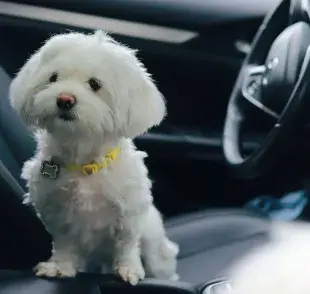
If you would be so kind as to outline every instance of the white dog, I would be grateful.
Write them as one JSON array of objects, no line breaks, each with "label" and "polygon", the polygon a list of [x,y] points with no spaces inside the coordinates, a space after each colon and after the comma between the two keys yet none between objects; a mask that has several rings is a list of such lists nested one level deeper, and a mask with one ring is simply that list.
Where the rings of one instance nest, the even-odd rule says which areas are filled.
[{"label": "white dog", "polygon": [[310,224],[293,223],[291,224],[276,224],[271,233],[272,242],[262,248],[256,250],[243,259],[232,271],[232,283],[233,293],[238,294],[310,294],[310,275],[309,271],[310,261]]},{"label": "white dog", "polygon": [[141,134],[162,121],[166,112],[164,99],[144,67],[138,60],[134,51],[118,43],[105,33],[99,31],[90,35],[71,33],[53,36],[29,59],[12,82],[10,96],[12,104],[25,123],[36,130],[37,151],[34,157],[25,163],[22,174],[23,178],[27,180],[29,188],[29,198],[54,240],[54,250],[50,260],[38,264],[35,269],[37,276],[75,276],[77,270],[83,271],[89,264],[100,266],[103,272],[115,271],[126,281],[135,284],[146,276],[168,279],[177,279],[176,268],[176,258],[179,246],[167,239],[160,214],[154,206],[150,189],[151,185],[144,162],[145,153],[137,151],[131,139]]}]

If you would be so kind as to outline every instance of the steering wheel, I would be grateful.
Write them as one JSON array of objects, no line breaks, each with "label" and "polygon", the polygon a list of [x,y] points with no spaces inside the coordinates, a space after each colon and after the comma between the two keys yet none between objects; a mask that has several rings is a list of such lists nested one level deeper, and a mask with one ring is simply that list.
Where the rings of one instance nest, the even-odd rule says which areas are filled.
[{"label": "steering wheel", "polygon": [[[296,133],[303,128],[309,120],[310,110],[310,0],[283,0],[265,19],[252,43],[251,51],[246,58],[242,66],[232,92],[228,105],[223,135],[223,146],[225,158],[239,175],[255,177],[275,167],[278,162],[285,156],[289,142]],[[241,136],[248,120],[254,117],[253,111],[259,112],[272,121],[272,126],[258,148],[247,156],[242,155],[242,144]],[[257,124],[262,123],[257,120]]]}]

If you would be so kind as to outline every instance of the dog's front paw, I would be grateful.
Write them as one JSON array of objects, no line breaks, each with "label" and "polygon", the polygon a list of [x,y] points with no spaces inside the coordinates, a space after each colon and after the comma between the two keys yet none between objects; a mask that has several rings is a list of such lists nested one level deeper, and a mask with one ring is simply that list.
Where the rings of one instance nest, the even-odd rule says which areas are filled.
[{"label": "dog's front paw", "polygon": [[40,262],[34,269],[35,272],[37,276],[44,277],[74,277],[76,274],[76,270],[71,262],[66,262],[59,263],[53,262]]},{"label": "dog's front paw", "polygon": [[129,266],[120,264],[115,266],[115,270],[118,275],[126,282],[128,282],[132,285],[136,285],[139,281],[139,280],[143,280],[145,276],[145,273],[143,267],[139,265],[135,266]]}]

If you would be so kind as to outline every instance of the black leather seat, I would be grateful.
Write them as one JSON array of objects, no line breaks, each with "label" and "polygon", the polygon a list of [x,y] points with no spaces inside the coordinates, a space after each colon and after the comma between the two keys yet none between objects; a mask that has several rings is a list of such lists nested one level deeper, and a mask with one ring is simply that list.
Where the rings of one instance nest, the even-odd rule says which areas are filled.
[{"label": "black leather seat", "polygon": [[[5,269],[11,268],[27,270],[40,260],[48,258],[51,247],[51,239],[31,208],[23,205],[21,197],[25,190],[25,183],[20,180],[19,175],[23,162],[32,155],[35,147],[33,140],[12,110],[8,100],[8,89],[11,78],[0,68],[0,159],[2,163],[0,167],[0,231],[2,238],[0,245],[0,268]],[[169,236],[180,245],[180,252],[178,270],[182,280],[193,285],[200,285],[210,280],[224,276],[226,271],[233,262],[252,248],[268,241],[268,222],[240,210],[232,210],[214,211],[210,210],[174,218],[167,221],[166,225]],[[47,293],[51,294],[70,293],[100,293],[97,283],[88,281],[79,287],[72,281],[64,286],[60,281],[43,281],[22,273],[13,273],[5,271],[0,273],[0,293],[7,294],[28,294]]]}]

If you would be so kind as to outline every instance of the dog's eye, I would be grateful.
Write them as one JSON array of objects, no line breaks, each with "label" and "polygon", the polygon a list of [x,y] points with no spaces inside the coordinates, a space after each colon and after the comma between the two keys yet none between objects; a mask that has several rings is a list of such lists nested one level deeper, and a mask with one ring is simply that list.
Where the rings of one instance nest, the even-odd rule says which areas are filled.
[{"label": "dog's eye", "polygon": [[52,83],[56,82],[58,78],[58,74],[56,73],[54,73],[50,76],[49,81]]},{"label": "dog's eye", "polygon": [[91,88],[94,92],[97,92],[102,87],[100,81],[95,78],[90,78],[92,79],[89,79],[88,83]]}]

